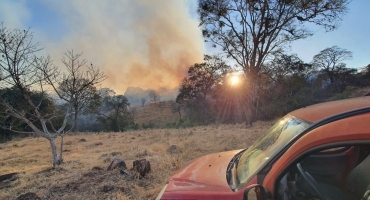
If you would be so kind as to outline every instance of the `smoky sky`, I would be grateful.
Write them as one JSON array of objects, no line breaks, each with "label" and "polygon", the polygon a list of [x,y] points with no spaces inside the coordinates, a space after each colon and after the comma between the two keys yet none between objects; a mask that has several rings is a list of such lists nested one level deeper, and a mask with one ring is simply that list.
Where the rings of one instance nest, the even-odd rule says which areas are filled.
[{"label": "smoky sky", "polygon": [[[131,86],[156,89],[163,87],[170,89],[178,86],[187,73],[189,66],[202,60],[205,49],[197,19],[194,15],[195,11],[190,8],[194,1],[188,0],[72,0],[55,1],[40,0],[39,2],[44,7],[51,10],[52,16],[41,16],[44,18],[32,20],[47,20],[47,17],[53,17],[58,19],[53,26],[57,27],[58,31],[49,30],[44,27],[30,27],[35,33],[35,38],[40,41],[45,50],[53,59],[56,65],[61,65],[60,60],[64,51],[72,49],[76,52],[83,52],[83,57],[99,67],[109,78],[103,82],[102,87],[109,87],[120,93],[124,93],[127,87]],[[27,14],[21,17],[25,18],[33,15],[29,10]]]}]

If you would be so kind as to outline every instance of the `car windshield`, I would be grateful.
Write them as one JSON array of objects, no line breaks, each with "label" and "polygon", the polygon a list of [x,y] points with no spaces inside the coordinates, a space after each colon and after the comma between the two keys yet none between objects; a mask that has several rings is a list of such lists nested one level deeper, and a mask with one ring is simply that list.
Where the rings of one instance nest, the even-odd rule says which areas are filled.
[{"label": "car windshield", "polygon": [[309,125],[309,124],[299,119],[289,115],[287,115],[280,120],[276,123],[261,137],[246,151],[242,155],[238,163],[236,172],[239,183],[239,185],[243,185],[249,181],[255,173],[259,171],[262,166],[269,160],[273,157],[293,138],[299,133],[306,129]]}]

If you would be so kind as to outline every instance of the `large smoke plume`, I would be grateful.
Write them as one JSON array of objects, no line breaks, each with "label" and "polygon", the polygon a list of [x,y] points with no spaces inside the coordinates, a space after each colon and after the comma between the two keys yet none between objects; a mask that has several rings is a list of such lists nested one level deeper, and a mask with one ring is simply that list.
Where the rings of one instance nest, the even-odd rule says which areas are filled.
[{"label": "large smoke plume", "polygon": [[202,60],[204,49],[204,45],[197,21],[191,14],[189,10],[189,0],[131,0],[72,0],[54,1],[40,0],[52,10],[62,19],[62,25],[67,28],[61,39],[51,36],[36,28],[36,34],[47,52],[53,57],[57,65],[65,49],[72,49],[76,52],[84,51],[83,57],[100,67],[108,75],[108,79],[102,85],[109,87],[122,94],[128,86],[133,86],[156,89],[161,87],[172,88],[178,86],[185,75],[189,66]]}]

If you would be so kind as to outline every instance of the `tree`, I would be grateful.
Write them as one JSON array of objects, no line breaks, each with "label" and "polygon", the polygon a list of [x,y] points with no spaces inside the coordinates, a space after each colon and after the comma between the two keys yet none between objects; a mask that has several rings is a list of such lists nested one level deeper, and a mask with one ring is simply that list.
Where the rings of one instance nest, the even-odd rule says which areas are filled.
[{"label": "tree", "polygon": [[[16,129],[11,125],[14,123],[6,124],[2,124],[2,128],[15,132],[27,134],[34,134],[46,138],[49,142],[51,147],[53,166],[63,163],[62,152],[62,142],[61,145],[61,151],[59,155],[55,143],[55,139],[59,136],[63,137],[66,132],[67,120],[71,113],[71,103],[65,107],[65,111],[62,115],[51,110],[47,112],[43,111],[42,106],[45,102],[45,98],[47,98],[46,89],[55,88],[60,74],[57,68],[52,63],[50,57],[44,57],[39,55],[40,47],[40,43],[33,43],[33,34],[29,30],[18,30],[20,29],[9,30],[1,24],[0,31],[0,69],[1,73],[0,85],[0,89],[13,88],[19,92],[21,99],[18,100],[23,104],[20,108],[16,106],[8,99],[0,96],[1,115],[27,125],[27,129]],[[55,119],[62,116],[62,123],[55,124]],[[36,92],[41,98],[32,98]],[[73,99],[68,99],[69,103]]]},{"label": "tree", "polygon": [[148,95],[151,99],[152,101],[156,102],[160,99],[160,95],[154,90],[149,90]]},{"label": "tree", "polygon": [[[40,129],[42,128],[40,124],[36,121],[36,118],[28,114],[32,111],[22,96],[22,94],[17,87],[8,88],[0,89],[0,98],[5,100],[14,108],[21,111],[30,119],[35,122],[35,126]],[[1,129],[1,127],[12,127],[13,130],[20,131],[30,131],[30,130],[26,123],[11,116],[6,113],[6,107],[0,106],[0,129],[4,138],[0,138],[4,141],[11,139],[16,134],[19,136],[23,136],[24,134],[11,131],[8,129]],[[26,91],[32,100],[33,101],[42,101],[39,108],[40,112],[45,114],[47,113],[56,112],[56,108],[52,99],[48,96],[42,93],[34,91]]]},{"label": "tree", "polygon": [[87,63],[88,61],[84,59],[81,59],[82,53],[75,54],[72,50],[65,52],[62,61],[66,68],[66,72],[65,77],[59,84],[57,91],[64,101],[68,101],[70,98],[72,101],[74,117],[74,127],[72,131],[76,133],[78,126],[78,117],[87,106],[94,96],[96,92],[95,85],[101,82],[107,78],[97,67],[91,64],[89,66]]},{"label": "tree", "polygon": [[132,112],[133,123],[135,123],[135,115],[137,111],[137,108],[135,107],[131,107],[130,110],[131,114]]},{"label": "tree", "polygon": [[[206,41],[211,43],[214,47],[218,47],[240,67],[244,72],[248,80],[248,89],[247,106],[246,111],[253,109],[257,96],[259,81],[259,75],[264,67],[263,63],[274,53],[282,52],[283,47],[293,41],[306,38],[312,35],[308,28],[307,24],[313,24],[324,27],[328,31],[334,30],[342,16],[345,12],[350,0],[299,0],[295,1],[277,0],[199,0],[197,11],[200,17],[200,25]],[[252,124],[252,113],[247,119],[247,124]]]},{"label": "tree", "polygon": [[181,104],[173,102],[171,105],[171,109],[172,113],[178,113],[180,118],[180,122],[182,118],[181,111]]},{"label": "tree", "polygon": [[274,59],[270,62],[266,64],[265,71],[263,72],[268,73],[270,79],[275,82],[279,81],[279,77],[280,78],[288,76],[297,76],[301,77],[306,80],[307,80],[313,76],[316,72],[316,71],[312,64],[306,63],[305,63],[295,54],[290,55],[284,54],[277,54],[279,55],[275,55]]},{"label": "tree", "polygon": [[317,72],[311,64],[303,62],[297,55],[277,54],[273,60],[266,64],[263,78],[260,82],[259,95],[256,108],[256,118],[269,119],[279,116],[296,109],[313,103],[314,95],[314,90],[321,94],[321,87],[315,88],[314,82],[317,76]]},{"label": "tree", "polygon": [[215,87],[215,86],[221,79],[224,76],[230,71],[230,68],[219,55],[205,55],[203,63],[197,63],[190,67],[188,71],[188,78],[185,78],[180,86],[179,93],[176,99],[176,103],[181,103],[185,101],[194,101],[199,107],[202,112],[201,117],[202,122],[205,122],[206,113],[208,105],[207,104],[207,98]]},{"label": "tree", "polygon": [[129,112],[128,108],[130,105],[127,98],[122,95],[116,95],[114,91],[109,89],[104,89],[99,91],[100,97],[98,103],[94,107],[94,113],[99,116],[99,120],[107,126],[107,130],[111,130],[115,132],[121,131],[125,129],[130,123],[133,123],[133,115]]},{"label": "tree", "polygon": [[141,103],[143,108],[144,107],[146,100],[145,98],[141,98]]},{"label": "tree", "polygon": [[343,61],[347,60],[352,59],[352,52],[345,49],[340,48],[337,46],[332,46],[334,47],[327,48],[321,51],[316,55],[314,56],[313,61],[313,66],[320,70],[322,73],[326,75],[329,80],[331,85],[335,87],[338,86],[338,81],[340,81],[344,78],[346,74],[353,73],[355,69],[352,69],[346,68],[346,64]]},{"label": "tree", "polygon": [[369,64],[366,66],[361,68],[360,71],[359,75],[360,77],[360,85],[365,86],[369,85],[370,83],[370,64]]}]

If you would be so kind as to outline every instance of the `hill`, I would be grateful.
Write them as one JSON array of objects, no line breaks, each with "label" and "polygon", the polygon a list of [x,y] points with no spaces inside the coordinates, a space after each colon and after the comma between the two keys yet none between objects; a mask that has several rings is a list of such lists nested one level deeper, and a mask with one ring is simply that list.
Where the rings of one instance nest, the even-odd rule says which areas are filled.
[{"label": "hill", "polygon": [[175,123],[179,122],[180,118],[178,113],[173,113],[171,109],[171,104],[175,102],[171,101],[167,101],[169,102],[163,102],[151,103],[144,105],[144,107],[138,105],[134,106],[130,106],[136,108],[136,112],[134,116],[134,122],[139,124],[140,126],[144,124],[148,125],[151,124],[155,126],[153,127],[160,127],[162,128],[166,126],[166,124],[171,123]]}]

